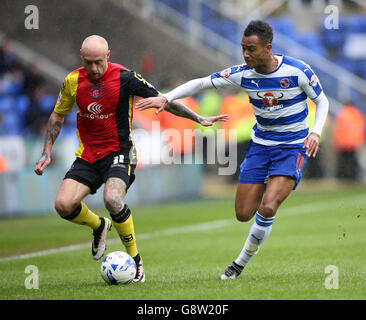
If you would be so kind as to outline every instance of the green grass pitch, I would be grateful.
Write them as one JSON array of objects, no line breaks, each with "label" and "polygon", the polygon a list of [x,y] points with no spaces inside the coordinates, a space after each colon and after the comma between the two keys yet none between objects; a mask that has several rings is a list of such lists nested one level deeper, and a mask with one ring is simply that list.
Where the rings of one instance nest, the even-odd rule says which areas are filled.
[{"label": "green grass pitch", "polygon": [[[366,257],[365,253],[366,227],[366,193],[359,188],[322,192],[294,192],[278,211],[271,234],[262,247],[238,279],[231,281],[218,280],[219,275],[241,250],[252,222],[242,224],[234,219],[234,199],[212,200],[136,207],[132,209],[139,249],[143,258],[147,279],[145,283],[116,286],[106,285],[99,274],[100,261],[92,260],[90,245],[92,233],[87,227],[72,224],[59,218],[55,213],[46,216],[0,220],[0,300],[34,299],[79,300],[97,299],[150,300],[257,300],[278,299],[283,300],[366,299]],[[24,283],[30,274],[24,273],[28,265],[36,266],[39,273],[39,289],[27,289]],[[113,228],[108,237],[107,252],[124,249]],[[326,288],[328,276],[336,275],[325,271],[328,265],[336,266],[338,273],[338,288]],[[106,211],[100,211],[100,215],[107,215]]]}]

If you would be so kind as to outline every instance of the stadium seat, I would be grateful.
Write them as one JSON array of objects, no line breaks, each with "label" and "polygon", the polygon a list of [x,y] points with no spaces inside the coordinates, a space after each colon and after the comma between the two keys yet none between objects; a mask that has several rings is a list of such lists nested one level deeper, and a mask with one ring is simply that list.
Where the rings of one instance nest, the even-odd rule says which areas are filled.
[{"label": "stadium seat", "polygon": [[326,27],[325,20],[321,21],[319,29],[320,31],[322,41],[325,47],[332,48],[339,48],[343,46],[346,38],[346,31],[343,20],[341,19],[340,18],[339,24],[339,28],[337,29],[329,29]]},{"label": "stadium seat", "polygon": [[20,114],[24,114],[26,111],[29,105],[29,97],[25,95],[20,95],[15,98],[15,110]]},{"label": "stadium seat", "polygon": [[16,75],[9,72],[4,75],[1,80],[1,86],[0,95],[10,95],[14,96],[20,94],[23,88],[23,80],[21,76]]},{"label": "stadium seat", "polygon": [[342,20],[345,29],[347,33],[361,33],[366,32],[366,19],[365,15],[361,14],[353,14],[346,16],[342,17],[341,22]]},{"label": "stadium seat", "polygon": [[5,113],[2,113],[3,117],[3,118],[0,124],[0,135],[18,135],[22,133],[22,125],[17,112],[12,110]]},{"label": "stadium seat", "polygon": [[40,103],[41,108],[43,112],[49,113],[51,112],[55,104],[56,99],[55,98],[52,94],[48,93],[41,98]]},{"label": "stadium seat", "polygon": [[68,125],[64,125],[62,128],[62,129],[58,138],[60,139],[64,139],[62,138],[69,136],[75,137],[75,134],[76,130],[74,126]]},{"label": "stadium seat", "polygon": [[65,119],[66,124],[73,127],[74,129],[75,130],[77,122],[77,113],[75,107],[72,112],[68,115],[67,116]]},{"label": "stadium seat", "polygon": [[358,73],[360,69],[359,66],[359,62],[356,60],[349,59],[345,58],[342,57],[333,61],[334,62],[341,67],[342,67],[351,72],[356,74]]},{"label": "stadium seat", "polygon": [[237,43],[238,41],[238,25],[235,21],[227,19],[222,19],[219,24],[219,34],[228,40],[234,42],[232,43]]},{"label": "stadium seat", "polygon": [[207,6],[206,4],[202,3],[201,4],[201,20],[204,25],[205,21],[215,18],[216,14],[217,15],[214,10]]},{"label": "stadium seat", "polygon": [[13,97],[9,96],[2,96],[4,97],[0,97],[0,112],[11,112],[14,107],[15,103],[15,99]]},{"label": "stadium seat", "polygon": [[350,91],[350,100],[349,102],[353,104],[359,109],[365,113],[366,113],[366,106],[365,95],[364,95],[359,91],[355,89],[351,88]]},{"label": "stadium seat", "polygon": [[361,71],[360,75],[362,79],[366,81],[366,61],[362,61],[361,66]]},{"label": "stadium seat", "polygon": [[267,18],[266,21],[268,23],[273,27],[274,33],[278,32],[282,34],[291,38],[295,37],[296,26],[294,21],[290,18],[275,18],[277,19],[271,18]]},{"label": "stadium seat", "polygon": [[186,16],[188,15],[189,9],[189,2],[184,0],[160,0],[158,1],[168,6],[182,14]]},{"label": "stadium seat", "polygon": [[314,52],[315,52],[322,56],[326,56],[327,52],[326,48],[322,45],[321,38],[318,33],[313,32],[309,32],[304,34],[298,35],[296,37],[296,41]]}]

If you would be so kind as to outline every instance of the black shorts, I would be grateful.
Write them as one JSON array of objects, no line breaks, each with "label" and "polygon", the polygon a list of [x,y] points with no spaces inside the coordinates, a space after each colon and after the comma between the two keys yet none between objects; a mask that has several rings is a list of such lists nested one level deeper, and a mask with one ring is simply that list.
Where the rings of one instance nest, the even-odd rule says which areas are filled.
[{"label": "black shorts", "polygon": [[135,165],[131,163],[124,163],[123,158],[119,156],[123,153],[114,153],[96,161],[95,163],[90,163],[80,158],[76,159],[63,179],[69,178],[77,181],[87,186],[91,189],[91,194],[94,194],[100,187],[104,183],[111,177],[116,177],[122,179],[126,183],[127,189],[131,186],[135,179],[134,171],[135,169]]}]

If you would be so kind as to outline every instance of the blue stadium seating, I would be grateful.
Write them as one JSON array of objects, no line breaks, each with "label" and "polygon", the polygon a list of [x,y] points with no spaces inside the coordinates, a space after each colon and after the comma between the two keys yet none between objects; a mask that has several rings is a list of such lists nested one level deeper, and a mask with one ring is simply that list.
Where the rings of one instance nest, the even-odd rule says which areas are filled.
[{"label": "blue stadium seating", "polygon": [[[343,48],[348,35],[352,33],[366,33],[366,19],[365,15],[359,14],[355,14],[341,17],[338,29],[327,29],[324,18],[320,25],[317,32],[298,33],[296,29],[296,24],[294,20],[289,17],[271,18],[265,19],[273,28],[275,34],[279,32],[293,39],[322,56],[329,58],[331,57],[329,49],[332,50],[332,56],[338,54],[338,57],[332,58],[334,62],[338,64],[353,73],[357,74],[366,80],[366,61],[358,61],[350,59],[344,56]],[[232,21],[219,13],[204,3],[201,3],[201,24],[235,44],[239,44],[240,39],[243,31],[237,22]],[[333,98],[337,98],[337,93],[334,89],[337,84],[336,78],[334,76],[315,70],[322,80],[322,84],[324,88]],[[208,37],[204,37],[204,44],[213,50],[218,49],[219,45],[218,40]],[[365,104],[362,95],[358,92],[352,92],[353,101],[362,108]],[[157,0],[179,10],[179,6],[182,6],[182,1],[166,0]],[[273,52],[277,53],[288,54],[286,48],[279,47],[274,36],[273,47]],[[183,15],[188,12],[188,8],[182,10]],[[298,58],[306,59],[300,55]],[[236,58],[233,53],[232,58]]]},{"label": "blue stadium seating", "polygon": [[342,25],[345,29],[347,33],[351,32],[352,33],[365,33],[366,31],[366,18],[364,14],[352,14],[341,18]]},{"label": "blue stadium seating", "polygon": [[296,37],[296,41],[314,52],[315,52],[322,56],[327,56],[327,52],[326,48],[322,45],[321,38],[321,36],[317,33],[313,32],[309,32],[304,34],[298,35]]},{"label": "blue stadium seating", "polygon": [[17,135],[22,133],[23,125],[20,117],[14,106],[17,100],[13,97],[8,96],[0,98],[0,135]]},{"label": "blue stadium seating", "polygon": [[282,18],[283,17],[279,18],[275,18],[277,19],[269,18],[265,19],[267,23],[269,23],[272,27],[274,31],[274,33],[278,32],[291,38],[295,38],[296,36],[296,27],[295,22],[291,19],[286,17]]},{"label": "blue stadium seating", "polygon": [[[355,33],[366,33],[366,16],[361,14],[354,14],[346,16],[341,16],[339,23],[339,29],[327,29],[323,19],[318,28],[318,32],[299,33],[296,29],[296,23],[290,17],[270,18],[265,20],[274,28],[274,33],[279,32],[291,38],[323,56],[327,58],[329,48],[338,51],[338,57],[332,58],[335,63],[366,80],[366,60],[354,60],[347,58],[344,54],[344,44],[349,35]],[[22,81],[12,82],[9,77],[1,77],[0,82],[0,134],[25,134],[24,116],[30,102],[28,96],[22,94]],[[208,29],[220,35],[238,46],[240,52],[240,41],[244,26],[235,21],[229,19],[202,2],[200,3],[201,23]],[[334,89],[338,84],[334,76],[315,70],[319,77],[326,92],[335,98],[337,93]],[[189,13],[189,2],[185,0],[156,0],[178,11],[186,17]],[[62,135],[75,134],[76,118],[76,110],[67,117]],[[55,97],[51,94],[47,94],[41,101],[40,106],[43,111],[51,113],[55,102]],[[366,104],[363,95],[356,91],[352,91],[351,96],[354,103],[362,109]],[[206,36],[203,39],[205,45],[214,50],[220,47],[217,39]],[[273,45],[273,53],[289,54],[286,49],[278,46],[275,35]],[[181,24],[177,26],[184,32],[188,32],[188,26],[180,21],[170,21]],[[234,51],[231,57],[235,62],[237,58]]]}]

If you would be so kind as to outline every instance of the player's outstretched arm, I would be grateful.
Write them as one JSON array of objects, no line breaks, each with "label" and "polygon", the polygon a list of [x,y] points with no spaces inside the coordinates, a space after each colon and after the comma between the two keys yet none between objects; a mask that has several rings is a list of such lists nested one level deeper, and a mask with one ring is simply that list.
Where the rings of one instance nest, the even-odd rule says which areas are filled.
[{"label": "player's outstretched arm", "polygon": [[140,100],[136,106],[137,109],[142,110],[153,108],[157,108],[156,114],[160,113],[163,110],[167,111],[177,116],[187,118],[196,122],[204,126],[211,126],[214,122],[219,121],[228,121],[228,115],[224,114],[225,115],[220,115],[209,117],[203,117],[193,111],[182,103],[175,101],[169,103],[165,96],[159,94],[159,96],[155,97],[145,98],[147,99]]},{"label": "player's outstretched arm", "polygon": [[34,170],[37,175],[42,175],[45,168],[50,164],[51,160],[51,153],[53,145],[61,130],[61,128],[64,122],[64,115],[53,112],[50,117],[47,124],[47,129],[45,139],[43,152],[41,157],[37,163]]},{"label": "player's outstretched arm", "polygon": [[214,88],[209,75],[208,77],[200,78],[189,81],[181,85],[164,95],[159,94],[159,96],[155,97],[146,98],[141,100],[136,103],[136,109],[143,110],[150,108],[157,108],[156,114],[157,114],[164,110],[168,103],[180,98],[191,96],[196,94],[205,89]]},{"label": "player's outstretched arm", "polygon": [[224,114],[210,117],[203,117],[193,111],[185,105],[182,103],[175,101],[168,103],[165,108],[165,110],[177,116],[183,117],[194,121],[202,125],[203,126],[211,126],[214,122],[219,121],[227,121],[228,119],[228,115]]}]

